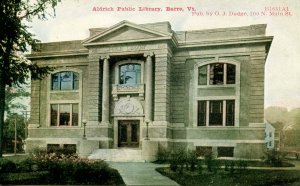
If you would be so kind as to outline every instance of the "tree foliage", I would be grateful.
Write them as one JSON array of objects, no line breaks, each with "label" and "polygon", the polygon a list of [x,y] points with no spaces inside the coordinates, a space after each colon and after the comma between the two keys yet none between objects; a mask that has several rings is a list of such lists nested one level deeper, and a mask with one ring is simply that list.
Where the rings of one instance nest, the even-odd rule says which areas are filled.
[{"label": "tree foliage", "polygon": [[11,87],[6,87],[5,94],[5,111],[7,115],[9,115],[15,112],[27,110],[27,106],[24,103],[24,99],[28,98],[30,95],[29,91],[28,91],[27,87],[21,87],[14,85]]},{"label": "tree foliage", "polygon": [[43,78],[52,68],[46,67],[41,67],[34,63],[32,63],[24,57],[23,53],[27,51],[28,46],[35,46],[38,40],[34,38],[34,36],[29,30],[28,23],[36,17],[40,19],[45,19],[49,16],[54,16],[55,14],[54,8],[57,4],[58,0],[2,0],[0,3],[0,44],[0,157],[2,157],[2,145],[5,103],[5,90],[7,86],[12,86],[12,84],[19,85],[25,83],[28,78],[39,79]]}]

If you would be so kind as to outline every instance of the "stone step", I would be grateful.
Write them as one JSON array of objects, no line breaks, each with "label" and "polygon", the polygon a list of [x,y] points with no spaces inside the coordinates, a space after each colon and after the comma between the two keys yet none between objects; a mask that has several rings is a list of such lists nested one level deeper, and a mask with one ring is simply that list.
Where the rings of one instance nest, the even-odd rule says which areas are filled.
[{"label": "stone step", "polygon": [[138,149],[96,149],[89,157],[88,155],[88,159],[101,159],[106,161],[119,162],[145,162],[145,160],[142,156],[142,150]]}]

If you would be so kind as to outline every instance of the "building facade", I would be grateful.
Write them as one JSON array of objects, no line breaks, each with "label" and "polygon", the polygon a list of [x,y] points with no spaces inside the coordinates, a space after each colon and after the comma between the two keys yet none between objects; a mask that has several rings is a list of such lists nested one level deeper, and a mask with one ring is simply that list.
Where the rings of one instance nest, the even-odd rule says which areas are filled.
[{"label": "building facade", "polygon": [[265,35],[266,25],[254,25],[242,27],[188,31],[173,31],[169,23],[165,22],[142,24],[135,24],[127,21],[123,21],[109,28],[96,28],[90,29],[90,37],[84,40],[47,43],[39,44],[38,49],[33,50],[29,58],[40,66],[56,67],[44,80],[32,80],[31,91],[31,115],[26,143],[28,152],[36,147],[47,148],[56,146],[65,147],[74,147],[80,155],[92,158],[103,157],[105,153],[111,155],[126,154],[137,159],[155,159],[156,153],[161,149],[175,150],[180,149],[193,149],[200,152],[210,150],[217,157],[260,158],[265,147],[264,136],[265,132],[264,117],[264,68],[267,56],[273,37]]}]

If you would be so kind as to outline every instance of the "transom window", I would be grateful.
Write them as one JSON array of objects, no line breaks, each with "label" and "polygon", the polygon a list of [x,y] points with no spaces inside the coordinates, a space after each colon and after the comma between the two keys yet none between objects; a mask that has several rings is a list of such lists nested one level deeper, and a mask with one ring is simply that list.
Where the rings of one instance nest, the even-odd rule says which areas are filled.
[{"label": "transom window", "polygon": [[204,100],[206,101],[198,101],[198,126],[234,126],[235,116],[235,100],[208,100],[210,101]]},{"label": "transom window", "polygon": [[139,64],[124,64],[119,66],[119,84],[126,85],[136,85],[141,83],[141,65]]},{"label": "transom window", "polygon": [[218,85],[235,84],[236,72],[236,66],[232,64],[222,63],[213,63],[208,65],[200,66],[198,69],[198,85]]},{"label": "transom window", "polygon": [[52,126],[78,126],[78,104],[52,104],[50,105],[51,109],[50,124]]},{"label": "transom window", "polygon": [[78,90],[79,84],[79,74],[75,72],[69,71],[62,71],[64,72],[60,72],[53,74],[52,73],[51,80],[52,84],[51,85],[51,90]]}]

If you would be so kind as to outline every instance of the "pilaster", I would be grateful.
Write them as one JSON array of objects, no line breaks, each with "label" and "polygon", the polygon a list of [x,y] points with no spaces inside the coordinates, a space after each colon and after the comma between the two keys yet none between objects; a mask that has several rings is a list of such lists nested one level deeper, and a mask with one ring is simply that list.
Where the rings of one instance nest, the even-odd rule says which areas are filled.
[{"label": "pilaster", "polygon": [[100,95],[101,90],[100,83],[101,78],[100,73],[100,65],[99,58],[97,57],[91,57],[90,55],[89,60],[89,76],[88,87],[89,91],[88,96],[89,96],[88,101],[88,119],[87,126],[97,126],[99,123],[100,117],[99,113],[100,113],[100,101],[101,93]]},{"label": "pilaster", "polygon": [[29,128],[38,128],[40,125],[40,100],[41,84],[41,80],[32,80],[31,85],[31,106],[30,121],[28,127]]}]

